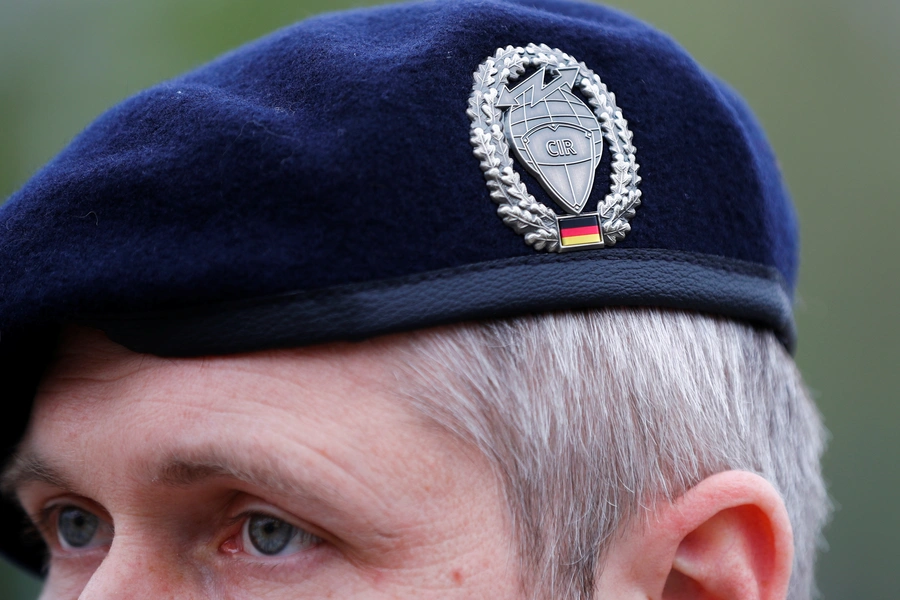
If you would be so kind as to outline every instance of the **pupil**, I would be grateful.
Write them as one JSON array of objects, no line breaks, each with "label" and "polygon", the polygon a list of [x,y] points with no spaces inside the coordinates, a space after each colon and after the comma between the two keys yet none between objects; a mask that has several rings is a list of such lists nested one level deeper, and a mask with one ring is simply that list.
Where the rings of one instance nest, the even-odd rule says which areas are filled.
[{"label": "pupil", "polygon": [[266,555],[275,555],[284,549],[295,535],[296,531],[294,527],[282,520],[269,516],[255,515],[249,518],[248,527],[248,532],[250,540],[256,550]]},{"label": "pupil", "polygon": [[70,547],[77,548],[83,547],[90,543],[94,537],[99,526],[99,519],[95,516],[77,507],[67,507],[60,511],[58,519],[58,530],[61,540]]}]

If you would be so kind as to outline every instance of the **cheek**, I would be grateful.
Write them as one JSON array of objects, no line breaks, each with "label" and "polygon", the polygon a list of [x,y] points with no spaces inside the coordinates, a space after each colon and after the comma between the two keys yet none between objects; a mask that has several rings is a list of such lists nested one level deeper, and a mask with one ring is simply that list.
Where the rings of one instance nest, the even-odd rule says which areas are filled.
[{"label": "cheek", "polygon": [[83,559],[54,560],[50,569],[39,600],[73,600],[78,599],[102,561],[102,557]]},{"label": "cheek", "polygon": [[368,576],[346,560],[337,550],[331,547],[324,547],[306,556],[292,557],[283,561],[249,561],[245,559],[224,559],[214,570],[218,596],[236,600],[315,598],[329,598],[353,600],[399,598],[403,596],[377,593],[372,586]]},{"label": "cheek", "polygon": [[440,548],[423,548],[417,565],[386,569],[372,569],[353,563],[333,547],[290,561],[250,561],[219,556],[209,561],[192,560],[172,561],[171,557],[151,556],[155,551],[121,547],[104,558],[55,560],[40,600],[75,600],[85,593],[91,598],[138,597],[152,592],[153,597],[194,598],[226,598],[230,600],[282,599],[407,600],[468,600],[472,598],[490,598],[494,600],[511,600],[518,598],[515,581],[509,574],[493,570],[474,556],[445,556]]}]

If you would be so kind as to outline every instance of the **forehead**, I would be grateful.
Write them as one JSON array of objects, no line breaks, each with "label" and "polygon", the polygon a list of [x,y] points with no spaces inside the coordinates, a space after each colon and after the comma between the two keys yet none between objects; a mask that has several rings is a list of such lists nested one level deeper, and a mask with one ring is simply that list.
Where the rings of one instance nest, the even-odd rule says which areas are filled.
[{"label": "forehead", "polygon": [[53,462],[62,461],[70,465],[89,464],[103,468],[86,471],[98,486],[100,479],[125,476],[149,481],[160,464],[204,456],[241,462],[305,464],[312,469],[323,457],[353,477],[362,474],[386,476],[409,474],[423,461],[412,460],[414,452],[426,463],[444,455],[448,441],[426,426],[398,395],[393,358],[398,344],[394,340],[207,358],[171,359],[133,353],[92,330],[72,329],[64,334],[57,357],[40,385],[21,454],[33,452]]},{"label": "forehead", "polygon": [[[428,589],[436,575],[424,575],[453,562],[475,573],[468,585],[497,589],[497,573],[503,574],[503,586],[513,586],[510,533],[499,484],[484,457],[417,415],[398,391],[395,366],[403,340],[382,340],[369,343],[201,359],[169,359],[135,354],[90,331],[69,331],[39,390],[28,432],[6,480],[32,515],[54,497],[87,499],[115,525],[116,537],[106,556],[133,551],[154,559],[170,557],[173,542],[204,555],[205,544],[221,532],[216,520],[245,498],[279,510],[315,528],[342,557],[313,572],[313,584],[336,590],[365,580],[371,570],[390,570],[391,597],[410,597],[398,591]],[[253,584],[226,569],[215,573],[239,587]],[[222,565],[198,559],[180,568],[193,572]]]},{"label": "forehead", "polygon": [[180,406],[186,411],[206,409],[212,412],[245,405],[246,409],[255,408],[260,416],[277,409],[306,409],[330,406],[325,400],[336,395],[342,396],[345,405],[359,402],[377,411],[399,406],[392,391],[394,371],[391,359],[396,343],[378,342],[362,344],[335,344],[313,348],[280,350],[234,355],[193,358],[170,358],[136,353],[110,341],[100,331],[70,327],[62,335],[55,359],[48,369],[37,391],[35,415],[55,410],[102,411],[109,407],[117,411],[134,404],[165,402]]}]

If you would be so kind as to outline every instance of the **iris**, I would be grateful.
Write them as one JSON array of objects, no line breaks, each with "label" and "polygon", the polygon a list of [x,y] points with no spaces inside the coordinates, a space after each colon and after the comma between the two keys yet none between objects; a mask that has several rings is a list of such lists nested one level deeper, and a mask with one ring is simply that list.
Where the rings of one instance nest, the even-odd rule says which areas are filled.
[{"label": "iris", "polygon": [[270,556],[280,554],[297,534],[299,530],[285,521],[269,515],[252,515],[247,522],[247,532],[249,540],[255,549],[262,554]]},{"label": "iris", "polygon": [[82,548],[90,544],[99,529],[100,523],[98,517],[78,507],[70,506],[60,510],[57,521],[57,528],[60,541],[65,547],[74,548]]}]

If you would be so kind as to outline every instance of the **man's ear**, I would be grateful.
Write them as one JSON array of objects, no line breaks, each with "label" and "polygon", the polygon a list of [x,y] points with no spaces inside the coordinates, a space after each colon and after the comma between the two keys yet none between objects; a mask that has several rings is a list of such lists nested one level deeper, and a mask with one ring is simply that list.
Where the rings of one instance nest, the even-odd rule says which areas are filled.
[{"label": "man's ear", "polygon": [[672,503],[661,503],[647,517],[629,525],[607,555],[598,583],[596,598],[681,600],[685,599],[782,600],[786,598],[793,559],[793,543],[792,532],[784,502],[773,486],[759,475],[741,471],[729,471],[710,476]]}]

